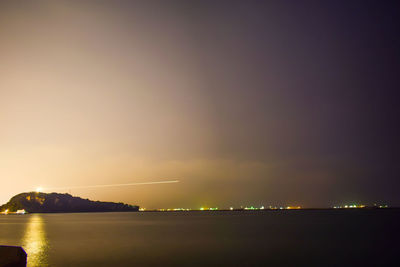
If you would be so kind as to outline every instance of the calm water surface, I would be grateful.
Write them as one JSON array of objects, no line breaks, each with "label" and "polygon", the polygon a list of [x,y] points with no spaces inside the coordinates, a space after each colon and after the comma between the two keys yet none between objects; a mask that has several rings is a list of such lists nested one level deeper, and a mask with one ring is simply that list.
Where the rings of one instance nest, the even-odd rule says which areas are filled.
[{"label": "calm water surface", "polygon": [[387,265],[400,266],[396,256],[400,249],[400,210],[382,210],[309,211],[211,212],[145,213],[93,213],[6,215],[0,216],[0,244],[23,246],[28,254],[28,266],[202,266],[383,266]]}]

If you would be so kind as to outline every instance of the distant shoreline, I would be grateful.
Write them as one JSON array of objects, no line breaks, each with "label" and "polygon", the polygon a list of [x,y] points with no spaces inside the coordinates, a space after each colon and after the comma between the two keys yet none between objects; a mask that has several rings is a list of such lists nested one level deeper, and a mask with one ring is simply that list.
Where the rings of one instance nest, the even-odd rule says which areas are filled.
[{"label": "distant shoreline", "polygon": [[12,213],[5,214],[0,212],[0,215],[9,216],[20,216],[28,214],[64,214],[101,213],[153,213],[187,213],[191,212],[196,213],[207,213],[230,212],[257,213],[268,212],[289,212],[312,211],[360,211],[383,210],[399,210],[400,212],[400,207],[389,207],[385,208],[369,207],[363,208],[312,208],[290,209],[259,209],[255,210],[243,209],[237,209],[229,210],[231,209],[208,210],[160,210],[154,209],[156,210],[131,211],[97,211],[93,212],[89,211],[75,212],[34,212],[22,214]]},{"label": "distant shoreline", "polygon": [[164,213],[173,212],[227,212],[282,212],[303,211],[333,211],[344,210],[348,211],[361,210],[400,210],[400,207],[388,207],[384,208],[374,207],[367,207],[363,208],[311,208],[289,209],[252,209],[254,210],[248,209],[235,209],[231,210],[229,209],[207,210],[197,210],[199,209],[193,210],[156,210],[158,209],[152,210],[142,210],[138,212],[166,212]]}]

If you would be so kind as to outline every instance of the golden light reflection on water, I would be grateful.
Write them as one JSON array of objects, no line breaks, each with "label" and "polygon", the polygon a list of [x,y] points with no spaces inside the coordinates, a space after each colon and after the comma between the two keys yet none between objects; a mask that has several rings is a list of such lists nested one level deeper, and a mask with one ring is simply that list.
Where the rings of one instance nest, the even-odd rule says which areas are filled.
[{"label": "golden light reflection on water", "polygon": [[22,245],[28,256],[28,262],[27,267],[39,266],[48,266],[47,259],[48,241],[46,235],[44,224],[44,220],[40,214],[31,214],[28,222],[25,231],[24,235],[22,239]]}]

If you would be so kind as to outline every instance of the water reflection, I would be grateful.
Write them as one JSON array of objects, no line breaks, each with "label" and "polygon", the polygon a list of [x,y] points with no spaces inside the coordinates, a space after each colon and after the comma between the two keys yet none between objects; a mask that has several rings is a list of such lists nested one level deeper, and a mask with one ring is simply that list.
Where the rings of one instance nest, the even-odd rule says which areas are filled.
[{"label": "water reflection", "polygon": [[47,259],[48,241],[46,235],[44,224],[44,220],[40,214],[31,214],[28,222],[25,231],[22,241],[22,245],[28,255],[28,267],[39,266],[48,266]]}]

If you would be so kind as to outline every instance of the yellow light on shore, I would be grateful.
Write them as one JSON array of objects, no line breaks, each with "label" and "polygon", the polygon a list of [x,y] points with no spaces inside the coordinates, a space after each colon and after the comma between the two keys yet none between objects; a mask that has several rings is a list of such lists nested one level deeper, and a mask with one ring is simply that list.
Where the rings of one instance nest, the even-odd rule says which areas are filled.
[{"label": "yellow light on shore", "polygon": [[301,207],[299,206],[290,206],[286,207],[286,209],[301,209]]},{"label": "yellow light on shore", "polygon": [[17,209],[16,214],[25,214],[26,213],[25,209],[20,209],[22,210],[18,210]]}]

